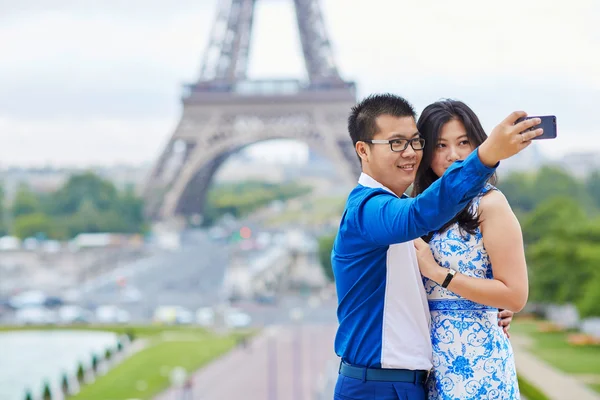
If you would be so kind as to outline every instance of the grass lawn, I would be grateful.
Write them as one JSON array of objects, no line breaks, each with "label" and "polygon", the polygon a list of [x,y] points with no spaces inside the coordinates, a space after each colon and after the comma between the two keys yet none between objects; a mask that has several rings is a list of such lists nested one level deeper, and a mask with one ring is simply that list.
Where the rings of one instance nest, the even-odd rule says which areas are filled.
[{"label": "grass lawn", "polygon": [[518,375],[518,381],[520,393],[522,397],[524,397],[528,400],[549,400],[547,396],[540,391],[539,389],[532,385],[522,377]]},{"label": "grass lawn", "polygon": [[[539,332],[536,321],[522,320],[517,320],[512,324],[511,331],[526,334],[533,339],[532,345],[530,349],[536,356],[552,365],[560,370],[570,374],[581,374],[596,375],[600,377],[600,346],[596,345],[584,345],[578,346],[569,344],[567,339],[570,332]],[[597,384],[589,386],[600,392],[600,385]]]},{"label": "grass lawn", "polygon": [[296,223],[302,223],[310,225],[317,225],[322,224],[334,218],[339,218],[343,211],[345,203],[345,197],[318,197],[316,198],[310,198],[299,204],[297,204],[293,207],[287,207],[285,211],[280,214],[272,216],[265,221],[266,226],[278,226],[283,224]]},{"label": "grass lawn", "polygon": [[[246,331],[219,336],[200,328],[173,326],[168,327],[160,326],[112,327],[100,326],[90,327],[80,326],[73,329],[112,331],[120,333],[131,332],[135,337],[147,342],[147,346],[142,350],[128,358],[112,369],[104,376],[100,377],[92,384],[83,387],[79,394],[68,398],[76,400],[108,400],[149,399],[170,386],[170,373],[174,367],[183,367],[190,373],[230,350],[235,346],[240,337],[249,335],[253,332]],[[62,328],[60,327],[32,327],[24,329],[38,330],[43,329],[49,330]],[[18,330],[10,327],[0,327],[0,331]],[[61,329],[71,329],[71,327],[65,327]]]}]

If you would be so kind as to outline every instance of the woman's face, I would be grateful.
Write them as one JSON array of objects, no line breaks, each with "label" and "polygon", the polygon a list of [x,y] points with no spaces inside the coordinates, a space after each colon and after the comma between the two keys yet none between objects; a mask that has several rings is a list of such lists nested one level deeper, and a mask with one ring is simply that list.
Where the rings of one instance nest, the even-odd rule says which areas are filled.
[{"label": "woman's face", "polygon": [[431,168],[438,177],[442,176],[449,166],[456,160],[464,160],[475,148],[468,138],[466,130],[462,122],[458,120],[451,120],[442,127],[437,143],[435,143],[435,148]]}]

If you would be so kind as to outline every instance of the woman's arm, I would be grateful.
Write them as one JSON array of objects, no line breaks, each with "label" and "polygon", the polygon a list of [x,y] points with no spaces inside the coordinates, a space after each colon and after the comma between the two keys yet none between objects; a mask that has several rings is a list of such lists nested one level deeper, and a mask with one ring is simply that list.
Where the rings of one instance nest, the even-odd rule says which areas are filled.
[{"label": "woman's arm", "polygon": [[[505,197],[499,192],[494,190],[483,197],[480,202],[481,220],[480,228],[483,236],[483,241],[492,265],[493,279],[476,278],[457,273],[448,285],[448,289],[461,296],[478,303],[519,312],[525,306],[528,296],[528,279],[521,228],[519,223]],[[428,278],[440,284],[446,279],[448,269],[441,267],[435,261],[427,244],[419,239],[415,242],[421,273]]]}]

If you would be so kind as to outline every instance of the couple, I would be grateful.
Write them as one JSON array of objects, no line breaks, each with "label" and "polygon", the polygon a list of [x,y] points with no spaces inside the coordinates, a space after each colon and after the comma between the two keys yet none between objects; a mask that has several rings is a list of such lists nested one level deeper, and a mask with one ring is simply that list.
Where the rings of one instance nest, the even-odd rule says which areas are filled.
[{"label": "couple", "polygon": [[[376,399],[519,399],[519,393],[512,350],[508,338],[508,325],[514,311],[519,311],[527,300],[527,275],[520,226],[505,198],[491,185],[499,162],[521,152],[542,129],[528,130],[541,122],[536,118],[515,123],[525,112],[513,112],[487,136],[475,114],[463,102],[442,100],[427,107],[417,122],[413,107],[402,97],[386,94],[370,96],[354,107],[348,121],[349,132],[362,166],[359,184],[349,195],[332,252],[332,262],[337,288],[339,326],[335,340],[335,352],[342,360],[334,398],[341,400]],[[413,184],[413,198],[403,194]],[[513,310],[502,312],[500,323],[498,309]]]}]

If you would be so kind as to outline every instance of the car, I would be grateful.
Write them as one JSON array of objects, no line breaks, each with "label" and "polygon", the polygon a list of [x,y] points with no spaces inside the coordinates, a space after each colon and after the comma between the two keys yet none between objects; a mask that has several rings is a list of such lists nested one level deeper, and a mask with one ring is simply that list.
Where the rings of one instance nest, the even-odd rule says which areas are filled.
[{"label": "car", "polygon": [[112,305],[102,305],[97,307],[95,311],[95,316],[98,323],[104,323],[108,324],[112,323],[123,324],[130,322],[130,316],[129,312],[116,306]]},{"label": "car", "polygon": [[44,306],[49,308],[53,308],[62,306],[65,304],[64,303],[63,299],[57,296],[49,296],[45,299],[44,304]]},{"label": "car", "polygon": [[59,308],[57,313],[59,322],[64,324],[85,323],[89,323],[92,318],[92,313],[88,310],[76,305],[67,305]]},{"label": "car", "polygon": [[140,290],[136,288],[131,286],[127,286],[119,293],[121,302],[124,303],[138,303],[143,298],[142,294]]},{"label": "car", "polygon": [[46,293],[36,290],[29,290],[20,293],[14,296],[9,299],[9,303],[10,307],[14,309],[18,309],[32,307],[42,307],[47,299]]},{"label": "car", "polygon": [[159,324],[171,325],[180,324],[191,324],[193,321],[193,313],[184,307],[178,306],[160,306],[156,308],[153,318],[153,322]]},{"label": "car", "polygon": [[18,309],[15,313],[15,320],[17,324],[26,325],[43,325],[54,324],[57,322],[57,318],[56,314],[52,311],[42,307],[28,307],[26,308]]},{"label": "car", "polygon": [[201,307],[203,308],[199,308],[196,312],[196,323],[201,326],[205,326],[206,327],[214,325],[215,321],[215,313],[213,309],[209,307]]},{"label": "car", "polygon": [[231,328],[244,328],[249,326],[252,322],[252,318],[246,313],[240,310],[231,308],[225,311],[224,316],[225,325]]}]

